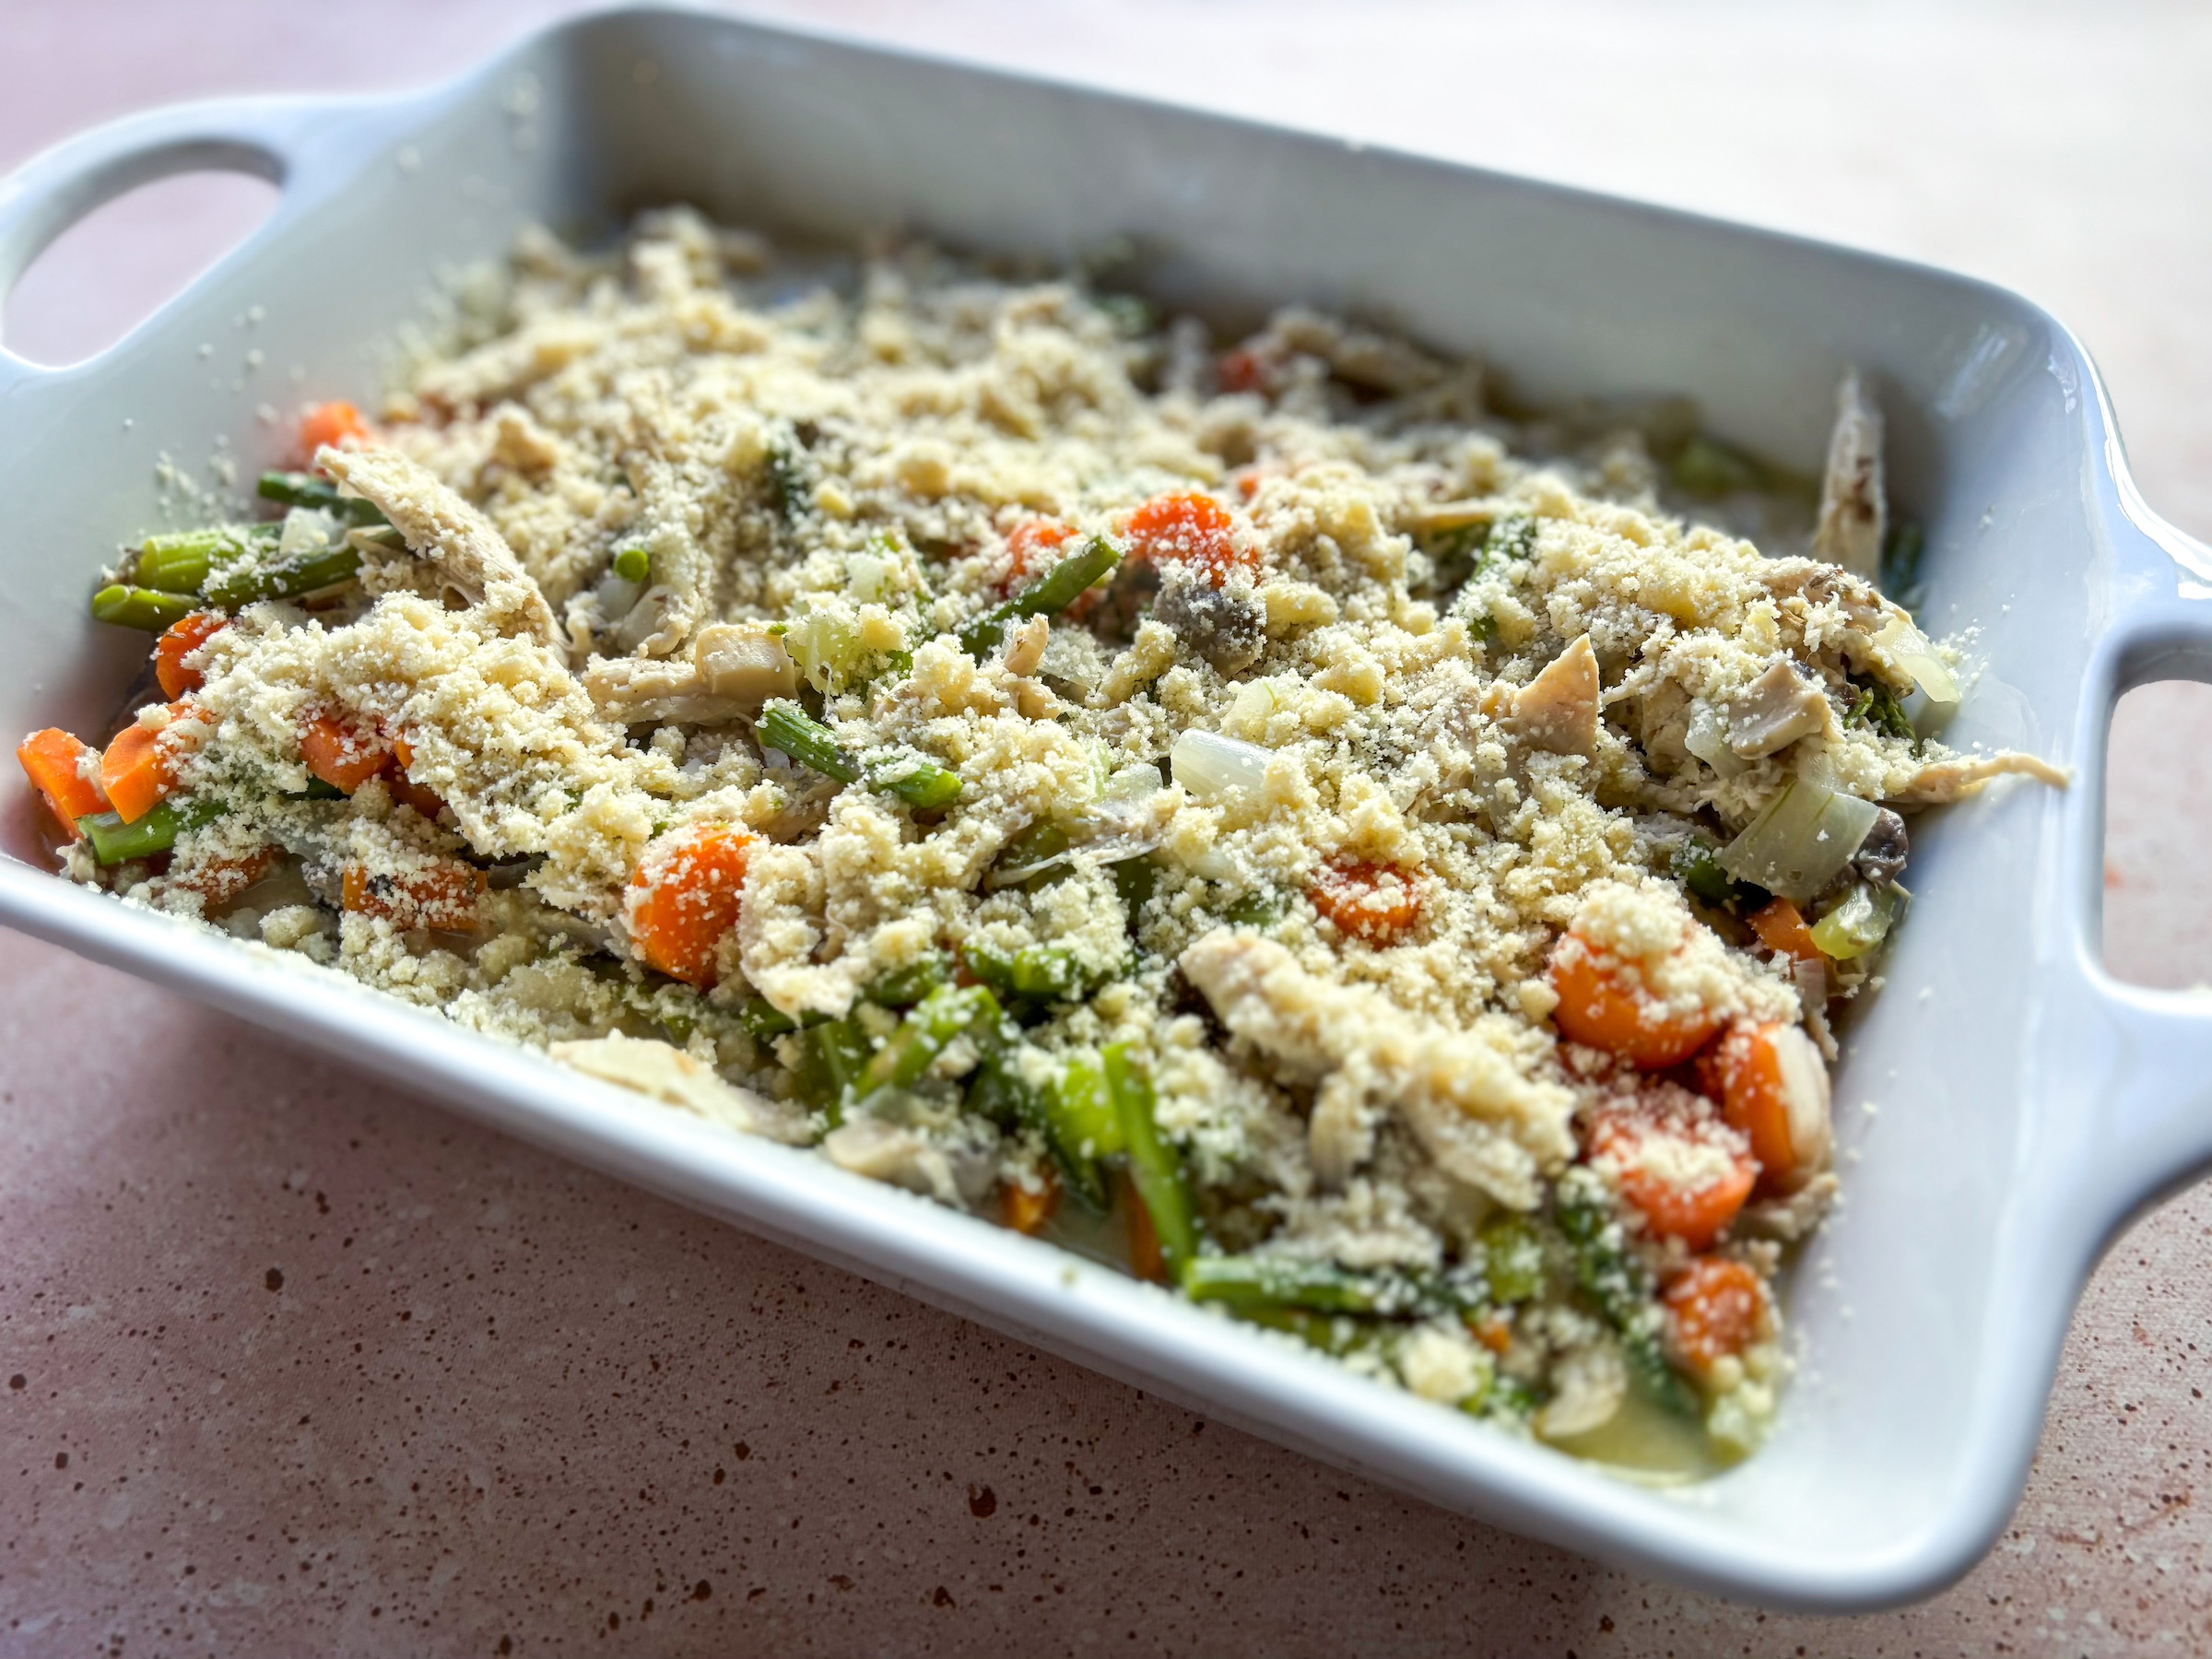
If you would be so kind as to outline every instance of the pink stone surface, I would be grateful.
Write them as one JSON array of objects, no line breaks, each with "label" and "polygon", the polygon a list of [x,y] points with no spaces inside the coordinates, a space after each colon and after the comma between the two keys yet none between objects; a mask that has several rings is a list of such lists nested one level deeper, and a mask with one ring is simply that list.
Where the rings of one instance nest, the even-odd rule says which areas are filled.
[{"label": "pink stone surface", "polygon": [[[1638,1579],[1398,1498],[452,1118],[171,995],[19,938],[0,935],[0,1654],[1075,1652],[1878,1654],[2212,1652],[2212,1199],[2199,1187],[2147,1218],[2119,1242],[2088,1288],[2066,1348],[2035,1472],[2012,1530],[1964,1583],[1923,1606],[1853,1621],[1772,1617]],[[1813,232],[1976,270],[2053,304],[2100,355],[2148,497],[2199,536],[2212,529],[2212,22],[2188,6],[1978,9],[1575,6],[1514,13],[1446,6],[846,4],[805,13],[857,31],[1314,124]],[[411,84],[458,67],[554,8],[518,4],[79,6],[0,0],[0,168],[77,126],[156,100],[222,90]],[[2107,947],[2115,970],[2156,984],[2212,980],[2211,693],[2169,685],[2131,698],[2115,724]],[[253,202],[221,186],[116,213],[23,287],[7,337],[57,357],[96,346],[164,282],[146,248],[210,250]]]}]

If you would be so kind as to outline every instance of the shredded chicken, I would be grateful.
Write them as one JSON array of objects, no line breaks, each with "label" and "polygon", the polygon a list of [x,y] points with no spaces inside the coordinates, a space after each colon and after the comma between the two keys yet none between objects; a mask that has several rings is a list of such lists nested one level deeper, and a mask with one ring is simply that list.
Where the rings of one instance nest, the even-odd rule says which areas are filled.
[{"label": "shredded chicken", "polygon": [[1595,750],[1600,714],[1600,680],[1598,665],[1587,633],[1577,638],[1514,696],[1512,707],[1512,727],[1533,747],[1547,752],[1588,756]]},{"label": "shredded chicken", "polygon": [[1877,574],[1888,521],[1882,457],[1883,420],[1854,369],[1846,374],[1837,393],[1837,417],[1831,438],[1813,549],[1817,558],[1839,566],[1853,575],[1871,580]]},{"label": "shredded chicken", "polygon": [[711,1066],[662,1041],[629,1038],[618,1032],[597,1039],[554,1042],[547,1048],[552,1056],[591,1076],[734,1129],[794,1144],[804,1144],[811,1137],[805,1116],[753,1092],[727,1083]]},{"label": "shredded chicken", "polygon": [[1899,804],[1922,806],[1948,804],[1973,793],[1988,781],[2004,775],[2022,775],[2063,790],[2070,784],[2072,772],[2032,755],[2007,750],[1985,756],[1961,757],[1924,766],[1888,798]]}]

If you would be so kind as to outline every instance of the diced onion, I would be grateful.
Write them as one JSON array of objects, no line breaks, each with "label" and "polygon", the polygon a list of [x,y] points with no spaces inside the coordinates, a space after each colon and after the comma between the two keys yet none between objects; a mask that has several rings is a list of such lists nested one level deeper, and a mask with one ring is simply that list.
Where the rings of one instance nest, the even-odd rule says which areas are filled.
[{"label": "diced onion", "polygon": [[1204,800],[1239,790],[1258,790],[1263,784],[1270,751],[1257,745],[1206,731],[1192,728],[1180,735],[1170,756],[1174,780],[1194,796]]},{"label": "diced onion", "polygon": [[1103,800],[1113,803],[1133,803],[1142,801],[1164,787],[1157,765],[1147,763],[1136,763],[1115,770],[1106,778],[1101,792]]},{"label": "diced onion", "polygon": [[1724,779],[1735,777],[1748,770],[1751,763],[1737,756],[1728,746],[1726,738],[1726,722],[1717,710],[1701,700],[1694,703],[1683,745],[1689,753],[1707,763],[1718,776]]},{"label": "diced onion", "polygon": [[1830,959],[1844,960],[1866,954],[1880,944],[1889,929],[1898,903],[1892,889],[1877,889],[1864,882],[1853,885],[1845,897],[1809,930],[1815,945]]},{"label": "diced onion", "polygon": [[1930,701],[1936,704],[1956,704],[1961,696],[1953,675],[1936,653],[1928,639],[1905,616],[1894,617],[1873,640],[1874,646],[1909,674]]},{"label": "diced onion", "polygon": [[1807,902],[1847,865],[1877,820],[1878,808],[1871,803],[1794,779],[1717,857],[1729,875],[1798,903]]}]

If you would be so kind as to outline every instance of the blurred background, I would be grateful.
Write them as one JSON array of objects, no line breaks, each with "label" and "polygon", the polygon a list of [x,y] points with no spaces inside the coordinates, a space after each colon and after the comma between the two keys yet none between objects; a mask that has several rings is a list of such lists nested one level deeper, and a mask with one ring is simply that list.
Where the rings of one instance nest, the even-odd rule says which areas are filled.
[{"label": "blurred background", "polygon": [[[601,1643],[649,1652],[943,1647],[1176,1647],[1607,1653],[2212,1651],[2212,1521],[2194,1495],[2212,1456],[2212,1192],[2186,1193],[2121,1241],[2077,1315],[2033,1484],[2011,1535],[1962,1586],[1925,1606],[1853,1624],[1764,1617],[1639,1582],[1381,1492],[446,1118],[133,982],[0,935],[0,1347],[40,1358],[8,1395],[0,1487],[0,1652],[533,1652]],[[2145,496],[2185,531],[2212,540],[2212,11],[2172,0],[2079,5],[1580,1],[1519,7],[1430,0],[818,1],[736,10],[1569,182],[1951,266],[2023,290],[2072,325],[2101,366]],[[392,89],[440,79],[571,6],[515,0],[363,0],[345,8],[229,0],[175,6],[0,0],[0,172],[71,132],[151,103],[225,92]],[[2114,724],[2106,956],[2122,976],[2171,987],[2212,982],[2212,690],[2164,684],[2131,695]],[[0,339],[40,363],[94,354],[259,221],[275,193],[252,180],[205,174],[124,197],[64,236],[7,299]],[[537,1318],[495,1374],[459,1378],[420,1341],[344,1303],[288,1312],[282,1341],[179,1368],[159,1345],[165,1319],[268,1321],[261,1259],[350,1201],[356,1235],[382,1244],[377,1293],[457,1326]],[[410,1248],[411,1217],[429,1233],[461,1224],[507,1277],[479,1287]],[[342,1394],[358,1372],[359,1411],[310,1435],[287,1402],[302,1371]],[[90,1421],[111,1437],[96,1506],[59,1442]],[[88,1053],[75,1011],[96,1008],[120,1034]],[[932,1421],[901,1427],[895,1397],[929,1401]],[[60,1382],[100,1406],[71,1418]]]}]

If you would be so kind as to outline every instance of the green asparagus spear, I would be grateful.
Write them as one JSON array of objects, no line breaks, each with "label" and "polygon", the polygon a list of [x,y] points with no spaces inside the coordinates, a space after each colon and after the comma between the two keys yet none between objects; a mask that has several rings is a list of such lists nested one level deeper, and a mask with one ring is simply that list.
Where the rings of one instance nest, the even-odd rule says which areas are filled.
[{"label": "green asparagus spear", "polygon": [[1270,1308],[1294,1308],[1330,1313],[1373,1313],[1384,1298],[1376,1279],[1350,1273],[1329,1263],[1273,1256],[1193,1256],[1185,1263],[1180,1278],[1183,1288],[1194,1300],[1221,1302],[1235,1312]]},{"label": "green asparagus spear", "polygon": [[866,1000],[887,1007],[907,1007],[920,1002],[945,982],[947,972],[945,959],[933,953],[881,977],[869,985],[863,994]]},{"label": "green asparagus spear", "polygon": [[958,989],[941,985],[913,1007],[864,1070],[858,1085],[864,1092],[912,1087],[955,1039],[972,1030],[986,1036],[994,1034],[1001,1017],[1000,1006],[988,989],[980,985]]},{"label": "green asparagus spear", "polygon": [[357,576],[361,559],[358,549],[341,544],[288,557],[245,558],[216,569],[206,581],[201,591],[209,603],[225,609],[235,609],[261,600],[294,597],[342,582]]},{"label": "green asparagus spear", "polygon": [[1156,1098],[1149,1076],[1126,1044],[1116,1043],[1102,1050],[1101,1062],[1107,1091],[1120,1122],[1128,1155],[1130,1176],[1151,1218],[1171,1283],[1196,1255],[1196,1231],[1192,1202],[1179,1150],[1160,1135],[1155,1114]]},{"label": "green asparagus spear", "polygon": [[1554,1218],[1575,1251],[1577,1282],[1619,1335],[1630,1371],[1659,1406],[1683,1416],[1696,1417],[1700,1408],[1695,1392],[1666,1359],[1662,1337],[1663,1317],[1653,1298],[1651,1277],[1630,1250],[1601,1182],[1584,1168],[1577,1167],[1561,1179],[1556,1193]]},{"label": "green asparagus spear", "polygon": [[159,802],[138,818],[127,823],[112,811],[84,816],[76,820],[78,830],[86,836],[100,865],[111,865],[171,850],[179,835],[211,822],[226,810],[219,803],[206,800]]},{"label": "green asparagus spear", "polygon": [[1506,1210],[1485,1223],[1479,1236],[1484,1274],[1490,1300],[1503,1306],[1532,1300],[1542,1289],[1545,1267],[1542,1241],[1535,1227],[1526,1217]]},{"label": "green asparagus spear", "polygon": [[823,1112],[833,1128],[841,1123],[844,1105],[867,1065],[869,1055],[866,1039],[857,1025],[850,1020],[832,1020],[806,1029],[799,1037],[802,1056],[796,1077],[798,1097],[809,1106]]},{"label": "green asparagus spear", "polygon": [[753,997],[737,1006],[735,1017],[756,1041],[765,1043],[799,1029],[798,1022],[783,1013],[764,998]]},{"label": "green asparagus spear", "polygon": [[1099,1160],[1125,1150],[1125,1133],[1100,1062],[1078,1054],[1067,1060],[1041,1099],[1044,1135],[1072,1190],[1096,1209],[1104,1209],[1109,1202],[1106,1181]]},{"label": "green asparagus spear", "polygon": [[113,583],[98,591],[91,599],[90,612],[96,620],[157,633],[162,632],[196,608],[194,601],[188,595]]},{"label": "green asparagus spear", "polygon": [[264,472],[257,480],[256,492],[262,499],[291,506],[315,509],[332,513],[347,525],[368,527],[388,522],[382,511],[365,499],[343,496],[335,484],[305,472]]},{"label": "green asparagus spear", "polygon": [[137,585],[185,595],[197,593],[215,566],[276,547],[281,532],[276,524],[247,526],[218,526],[175,534],[149,535],[141,543],[134,572]]},{"label": "green asparagus spear", "polygon": [[806,715],[795,703],[779,700],[767,703],[756,725],[757,737],[764,747],[775,748],[813,770],[846,783],[865,782],[871,790],[890,794],[920,808],[942,807],[957,800],[962,788],[958,774],[917,756],[901,756],[865,764],[841,746],[830,729]]},{"label": "green asparagus spear", "polygon": [[1058,561],[1026,589],[964,625],[958,636],[962,648],[979,659],[1002,641],[1007,623],[1032,616],[1055,615],[1066,609],[1079,595],[1112,571],[1120,561],[1122,554],[1101,536],[1093,535],[1076,553]]}]

